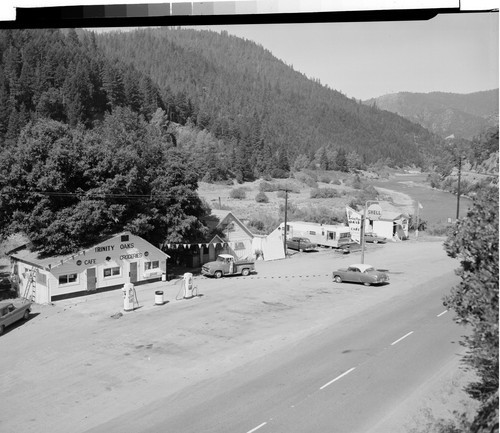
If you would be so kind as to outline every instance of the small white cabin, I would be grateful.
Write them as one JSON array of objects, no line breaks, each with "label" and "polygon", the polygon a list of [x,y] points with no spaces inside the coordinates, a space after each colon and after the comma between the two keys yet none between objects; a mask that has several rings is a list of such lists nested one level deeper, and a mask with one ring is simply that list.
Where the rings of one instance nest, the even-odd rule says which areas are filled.
[{"label": "small white cabin", "polygon": [[[335,248],[340,248],[351,243],[351,236],[349,227],[344,225],[333,225],[316,223],[299,221],[287,222],[287,239],[294,237],[303,237],[307,238],[312,242],[320,246]],[[283,233],[284,231],[284,223],[281,223],[277,230]]]}]

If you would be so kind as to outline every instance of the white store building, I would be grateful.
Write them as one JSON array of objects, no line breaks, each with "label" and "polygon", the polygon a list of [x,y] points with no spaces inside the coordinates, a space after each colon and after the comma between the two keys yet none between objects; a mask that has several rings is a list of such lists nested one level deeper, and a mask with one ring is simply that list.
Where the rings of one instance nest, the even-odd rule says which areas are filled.
[{"label": "white store building", "polygon": [[12,281],[20,295],[41,304],[48,303],[62,299],[122,288],[127,283],[138,284],[160,280],[167,271],[167,260],[169,256],[158,248],[143,239],[128,232],[124,232],[108,238],[96,245],[71,255],[54,257],[40,258],[36,252],[32,252],[24,246],[9,252],[11,260],[11,273]]}]

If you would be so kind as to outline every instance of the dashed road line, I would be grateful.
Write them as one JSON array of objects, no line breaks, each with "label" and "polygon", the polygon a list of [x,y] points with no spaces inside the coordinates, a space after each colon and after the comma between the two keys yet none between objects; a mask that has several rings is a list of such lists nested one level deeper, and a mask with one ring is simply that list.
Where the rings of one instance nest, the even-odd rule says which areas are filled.
[{"label": "dashed road line", "polygon": [[406,334],[402,337],[391,343],[391,346],[396,344],[406,338],[410,335],[413,334],[414,331],[410,331],[410,332]]},{"label": "dashed road line", "polygon": [[266,422],[264,422],[262,423],[256,427],[248,431],[247,433],[252,433],[256,431],[268,423]]},{"label": "dashed road line", "polygon": [[320,386],[320,390],[322,390],[333,383],[345,376],[354,370],[355,370],[356,367],[354,367],[350,369],[338,376],[334,379],[327,383],[321,387]]},{"label": "dashed road line", "polygon": [[446,310],[444,311],[436,316],[436,317],[440,317],[448,312],[448,310]]}]

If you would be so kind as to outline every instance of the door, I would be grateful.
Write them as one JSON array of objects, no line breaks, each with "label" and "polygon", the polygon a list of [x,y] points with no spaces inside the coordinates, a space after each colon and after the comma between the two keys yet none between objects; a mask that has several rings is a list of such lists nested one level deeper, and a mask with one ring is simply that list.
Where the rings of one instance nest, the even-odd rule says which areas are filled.
[{"label": "door", "polygon": [[137,262],[130,262],[130,270],[129,275],[130,281],[131,283],[135,283],[137,280]]},{"label": "door", "polygon": [[96,280],[97,282],[96,273],[96,268],[88,268],[86,272],[87,278],[87,291],[95,291],[96,289]]}]

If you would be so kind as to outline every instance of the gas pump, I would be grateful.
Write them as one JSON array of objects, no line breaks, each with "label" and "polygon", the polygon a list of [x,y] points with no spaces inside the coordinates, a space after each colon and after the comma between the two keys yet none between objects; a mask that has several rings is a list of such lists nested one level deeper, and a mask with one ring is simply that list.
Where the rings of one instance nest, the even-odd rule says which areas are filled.
[{"label": "gas pump", "polygon": [[135,304],[139,305],[137,298],[136,292],[133,284],[131,283],[125,283],[122,289],[123,293],[124,311],[133,311],[135,307]]},{"label": "gas pump", "polygon": [[191,273],[184,273],[183,279],[184,291],[184,299],[189,299],[193,297],[193,274]]}]

